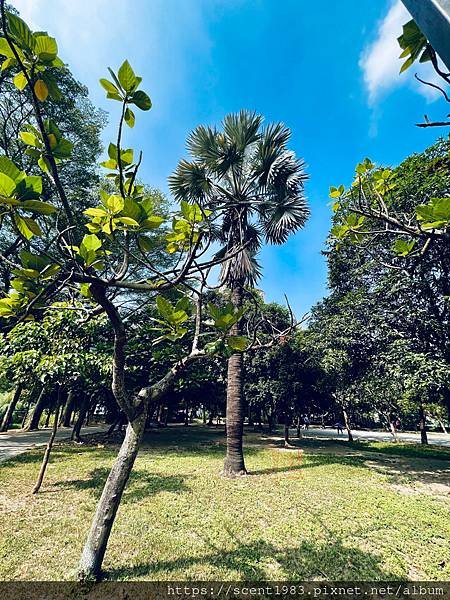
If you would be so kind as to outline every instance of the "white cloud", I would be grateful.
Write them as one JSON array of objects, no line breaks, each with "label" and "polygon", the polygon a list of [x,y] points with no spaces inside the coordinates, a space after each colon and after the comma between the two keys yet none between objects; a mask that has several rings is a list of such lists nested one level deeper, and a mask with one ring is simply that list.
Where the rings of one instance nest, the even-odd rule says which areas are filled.
[{"label": "white cloud", "polygon": [[429,101],[434,101],[441,95],[438,91],[422,84],[414,78],[415,71],[423,79],[432,83],[439,84],[439,77],[429,64],[416,64],[403,74],[398,74],[402,63],[399,59],[400,50],[397,39],[402,34],[402,26],[412,18],[400,0],[395,0],[384,19],[379,24],[375,40],[366,46],[361,55],[359,65],[363,72],[363,76],[369,99],[369,103],[373,105],[385,94],[396,87],[403,85],[409,85],[417,92],[421,94]]}]

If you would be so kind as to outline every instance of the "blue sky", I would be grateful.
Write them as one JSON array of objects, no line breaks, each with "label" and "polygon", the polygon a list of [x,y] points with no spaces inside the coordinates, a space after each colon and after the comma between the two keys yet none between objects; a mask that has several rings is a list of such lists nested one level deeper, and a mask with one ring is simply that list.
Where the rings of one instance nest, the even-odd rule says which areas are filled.
[{"label": "blue sky", "polygon": [[93,102],[110,113],[110,123],[104,135],[105,143],[113,138],[119,104],[106,100],[97,80],[107,74],[106,66],[117,68],[125,57],[144,79],[143,87],[152,97],[153,110],[140,114],[135,130],[128,132],[129,145],[145,153],[141,176],[148,183],[167,191],[167,178],[184,155],[186,135],[199,123],[217,124],[225,114],[245,107],[262,113],[267,121],[280,120],[292,129],[292,149],[305,160],[310,178],[306,188],[312,215],[305,229],[291,238],[284,246],[264,248],[261,259],[265,270],[262,284],[267,300],[282,301],[286,292],[297,314],[303,314],[326,293],[326,265],[321,253],[330,225],[328,186],[351,182],[354,165],[366,156],[379,163],[393,166],[413,151],[420,151],[435,140],[439,132],[413,127],[426,114],[442,118],[446,107],[413,79],[413,73],[399,77],[398,47],[395,40],[408,16],[399,0],[314,0],[132,0],[17,0],[13,3],[34,29],[46,29],[59,40],[60,56],[67,62],[77,78],[88,86]]}]

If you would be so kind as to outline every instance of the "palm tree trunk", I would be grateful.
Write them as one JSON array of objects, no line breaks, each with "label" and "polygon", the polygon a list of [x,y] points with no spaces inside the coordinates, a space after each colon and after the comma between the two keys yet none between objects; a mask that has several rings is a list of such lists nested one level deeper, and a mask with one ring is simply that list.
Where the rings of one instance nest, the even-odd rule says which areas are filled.
[{"label": "palm tree trunk", "polygon": [[13,397],[11,401],[8,406],[5,414],[0,428],[0,432],[6,432],[11,424],[13,414],[16,406],[20,398],[22,390],[22,385],[19,384],[16,389]]},{"label": "palm tree trunk", "polygon": [[[228,477],[235,477],[248,474],[245,467],[243,451],[243,425],[244,421],[243,390],[243,357],[242,353],[235,353],[228,359],[227,382],[226,430],[227,438],[227,452],[224,464],[223,474]],[[239,310],[242,306],[243,301],[241,284],[238,283],[232,290],[231,298],[235,309]],[[232,327],[231,332],[232,335],[240,335],[240,326],[239,322]]]},{"label": "palm tree trunk", "polygon": [[125,438],[105,484],[88,536],[83,549],[78,571],[78,577],[82,580],[98,580],[101,575],[101,567],[109,538],[122,495],[130,475],[144,434],[146,418],[146,410],[133,421],[128,423]]}]

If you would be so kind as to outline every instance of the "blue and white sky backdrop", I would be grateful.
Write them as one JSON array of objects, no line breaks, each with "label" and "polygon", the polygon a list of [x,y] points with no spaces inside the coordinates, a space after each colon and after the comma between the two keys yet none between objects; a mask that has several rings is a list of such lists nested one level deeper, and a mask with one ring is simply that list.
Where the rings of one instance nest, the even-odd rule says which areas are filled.
[{"label": "blue and white sky backdrop", "polygon": [[[94,103],[110,112],[110,123],[103,138],[107,144],[113,136],[119,105],[106,99],[97,79],[107,76],[107,65],[117,69],[125,57],[144,79],[142,86],[152,97],[153,107],[149,113],[140,113],[135,130],[127,132],[129,144],[145,153],[141,176],[146,182],[167,192],[167,178],[185,154],[185,137],[197,124],[218,124],[225,114],[245,107],[262,113],[268,121],[281,120],[292,129],[292,149],[306,161],[308,174],[307,195],[313,213],[305,229],[294,236],[282,247],[266,247],[263,251],[264,278],[261,285],[268,300],[282,301],[286,292],[297,314],[303,314],[326,293],[326,265],[321,253],[330,225],[328,186],[350,183],[355,164],[365,157],[392,167],[412,152],[423,150],[440,135],[436,130],[421,130],[413,126],[426,114],[441,119],[447,110],[435,92],[413,80],[414,70],[399,77],[399,50],[396,40],[409,16],[399,0],[194,0],[14,0],[23,18],[35,29],[45,29],[59,41],[60,55],[68,64],[77,78],[88,86]],[[420,67],[422,75],[433,76],[425,65]]]}]

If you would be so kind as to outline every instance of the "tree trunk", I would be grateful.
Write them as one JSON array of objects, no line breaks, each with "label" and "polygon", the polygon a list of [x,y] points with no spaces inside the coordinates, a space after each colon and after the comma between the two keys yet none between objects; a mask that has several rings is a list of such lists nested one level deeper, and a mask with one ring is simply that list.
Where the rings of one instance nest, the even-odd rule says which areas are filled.
[{"label": "tree trunk", "polygon": [[419,426],[421,434],[421,444],[427,445],[428,443],[427,431],[426,426],[426,421],[425,412],[423,406],[424,405],[420,405],[419,412]]},{"label": "tree trunk", "polygon": [[84,396],[76,419],[72,430],[71,439],[77,442],[81,442],[81,429],[86,418],[87,413],[89,408],[89,398],[86,396]]},{"label": "tree trunk", "polygon": [[[224,466],[223,474],[228,477],[235,477],[247,474],[244,460],[243,449],[244,408],[243,404],[243,357],[242,353],[235,353],[228,359],[227,380],[226,428],[227,442],[227,451]],[[237,283],[232,291],[231,298],[235,310],[241,309],[243,300],[241,283]],[[238,321],[231,329],[231,334],[239,336],[241,332],[240,324]]]},{"label": "tree trunk", "polygon": [[289,435],[289,424],[286,419],[284,425],[284,444],[287,448],[288,447],[290,446]]},{"label": "tree trunk", "polygon": [[50,419],[52,412],[51,408],[49,407],[47,410],[47,414],[46,419],[44,424],[44,428],[48,428],[49,427]]},{"label": "tree trunk", "polygon": [[348,416],[346,409],[343,408],[342,411],[343,411],[344,421],[348,436],[348,440],[349,442],[353,442],[354,440],[350,426],[350,424]]},{"label": "tree trunk", "polygon": [[22,391],[22,386],[23,385],[19,384],[16,389],[13,397],[11,401],[8,406],[5,414],[0,428],[0,432],[6,432],[11,424],[12,420],[13,413],[20,398]]},{"label": "tree trunk", "polygon": [[301,418],[299,415],[297,418],[297,438],[302,438],[301,427]]},{"label": "tree trunk", "polygon": [[46,403],[45,387],[43,387],[39,395],[30,420],[29,424],[24,428],[28,431],[32,431],[38,429],[40,419]]},{"label": "tree trunk", "polygon": [[92,522],[90,531],[84,546],[79,566],[78,577],[82,580],[99,580],[101,575],[101,568],[111,530],[118,510],[122,495],[134,464],[145,429],[146,410],[140,416],[128,424],[124,441],[107,479]]},{"label": "tree trunk", "polygon": [[44,455],[39,474],[35,485],[32,493],[34,494],[38,493],[42,483],[49,460],[51,451],[57,431],[59,418],[60,406],[59,402],[60,398],[60,392],[58,392],[58,396],[57,405],[55,410],[54,421],[52,429],[50,436]]},{"label": "tree trunk", "polygon": [[447,434],[448,433],[443,421],[439,418],[438,417],[438,421],[441,428],[443,432],[443,433]]},{"label": "tree trunk", "polygon": [[189,404],[187,400],[185,402],[185,415],[184,424],[185,426],[189,426]]},{"label": "tree trunk", "polygon": [[62,427],[71,427],[71,421],[73,412],[74,404],[74,399],[73,390],[68,390],[67,400],[64,409],[62,420]]}]

